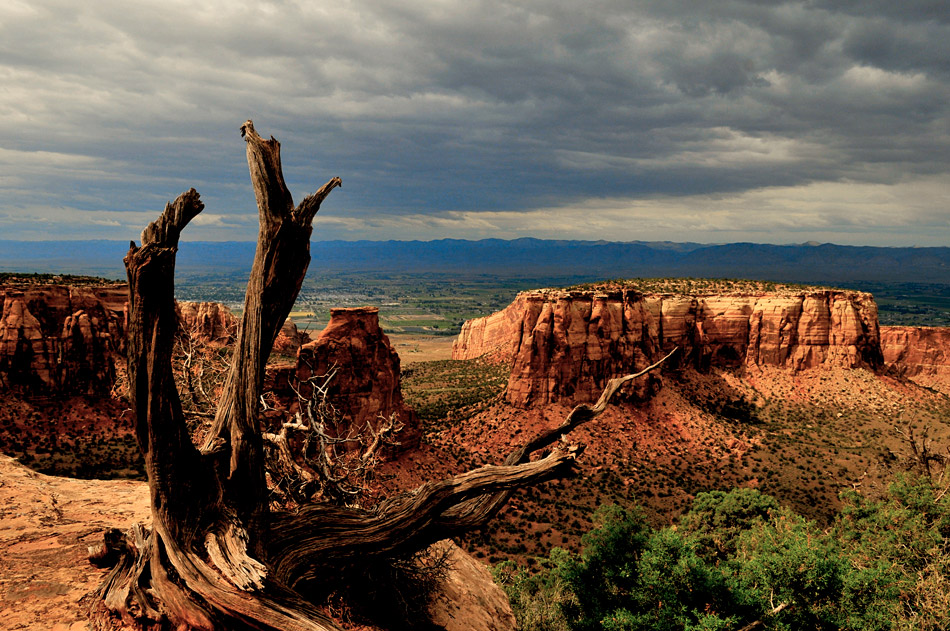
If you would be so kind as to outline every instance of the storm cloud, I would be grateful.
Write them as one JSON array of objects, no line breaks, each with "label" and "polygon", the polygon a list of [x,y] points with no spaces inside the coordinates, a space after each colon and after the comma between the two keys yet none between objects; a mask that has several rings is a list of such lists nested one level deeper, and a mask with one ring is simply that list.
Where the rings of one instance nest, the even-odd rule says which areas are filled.
[{"label": "storm cloud", "polygon": [[0,5],[0,239],[131,238],[166,201],[194,185],[206,201],[208,217],[189,231],[192,239],[252,240],[257,222],[238,127],[247,118],[282,141],[285,174],[297,198],[339,174],[345,183],[322,210],[314,238],[566,237],[587,239],[797,242],[811,240],[883,245],[946,245],[950,240],[950,16],[944,2],[574,1],[202,2],[8,0]]}]

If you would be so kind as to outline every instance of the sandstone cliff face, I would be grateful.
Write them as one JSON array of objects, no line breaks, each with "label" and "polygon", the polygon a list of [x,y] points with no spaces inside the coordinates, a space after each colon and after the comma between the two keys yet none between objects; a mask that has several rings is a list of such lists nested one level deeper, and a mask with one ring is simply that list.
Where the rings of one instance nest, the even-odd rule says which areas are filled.
[{"label": "sandstone cliff face", "polygon": [[31,394],[47,395],[72,394],[100,394],[110,392],[115,378],[114,357],[125,349],[126,292],[124,284],[102,286],[26,285],[0,288],[0,386]]},{"label": "sandstone cliff face", "polygon": [[566,399],[574,403],[594,401],[610,377],[641,369],[675,346],[682,348],[677,362],[703,368],[711,366],[769,365],[801,370],[818,367],[880,368],[882,361],[876,304],[868,293],[818,289],[776,294],[676,295],[644,294],[631,290],[601,292],[545,290],[521,293],[505,311],[465,323],[452,352],[455,359],[467,359],[487,354],[513,365],[506,396],[511,403],[524,406]]},{"label": "sandstone cliff face", "polygon": [[238,325],[237,319],[227,307],[221,304],[213,302],[191,302],[184,301],[176,303],[182,331],[191,337],[195,341],[216,346],[224,346],[233,342],[235,337]]},{"label": "sandstone cliff face", "polygon": [[950,328],[938,327],[881,326],[881,342],[884,360],[889,372],[943,392],[950,394]]},{"label": "sandstone cliff face", "polygon": [[395,414],[405,427],[396,439],[401,443],[398,450],[402,451],[418,446],[421,434],[418,419],[414,411],[404,403],[400,385],[400,361],[398,355],[379,326],[378,309],[373,307],[331,309],[331,321],[315,340],[299,348],[295,377],[302,383],[313,376],[326,375],[335,367],[336,373],[329,384],[328,398],[343,417],[344,426],[336,428],[339,436],[351,430],[358,431],[370,423],[374,429],[379,427],[381,419]]}]

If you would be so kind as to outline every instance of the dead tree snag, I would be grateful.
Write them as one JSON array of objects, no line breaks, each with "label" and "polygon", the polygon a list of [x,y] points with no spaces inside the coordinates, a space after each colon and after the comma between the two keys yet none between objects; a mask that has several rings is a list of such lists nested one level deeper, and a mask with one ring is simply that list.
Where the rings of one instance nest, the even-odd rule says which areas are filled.
[{"label": "dead tree snag", "polygon": [[[576,407],[563,426],[542,435],[510,455],[502,466],[487,466],[392,497],[371,510],[310,503],[293,511],[270,511],[259,412],[265,364],[281,326],[295,302],[308,266],[312,220],[325,197],[342,182],[335,177],[295,207],[282,177],[278,141],[261,139],[249,120],[241,128],[260,217],[260,231],[235,350],[210,434],[199,450],[190,439],[172,371],[173,345],[178,326],[173,289],[174,266],[180,232],[204,207],[194,189],[180,195],[143,232],[141,246],[132,245],[125,259],[130,289],[128,372],[138,440],[145,457],[152,504],[151,531],[139,527],[123,535],[112,530],[90,558],[113,569],[96,594],[92,615],[102,628],[118,619],[137,628],[303,630],[335,629],[335,624],[301,595],[314,583],[331,579],[339,570],[391,554],[411,554],[443,538],[483,524],[500,509],[513,489],[570,474],[580,447],[568,444],[561,436],[602,413],[611,395],[625,382],[652,369],[611,381],[597,405]],[[530,453],[553,446],[549,453],[531,462]]]}]

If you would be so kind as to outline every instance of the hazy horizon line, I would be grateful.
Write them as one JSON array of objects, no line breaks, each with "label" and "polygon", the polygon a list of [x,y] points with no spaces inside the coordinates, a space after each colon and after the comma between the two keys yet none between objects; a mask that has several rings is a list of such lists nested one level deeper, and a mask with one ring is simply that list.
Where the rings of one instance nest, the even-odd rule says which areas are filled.
[{"label": "hazy horizon line", "polygon": [[[950,246],[892,245],[850,244],[812,241],[796,242],[734,241],[712,242],[657,240],[632,240],[628,241],[601,239],[560,239],[522,236],[508,239],[497,237],[488,237],[480,239],[472,239],[449,237],[434,239],[311,239],[311,243],[434,243],[452,241],[471,243],[533,241],[558,243],[601,244],[634,244],[649,245],[656,244],[689,245],[703,247],[750,244],[783,247],[816,247],[829,246],[855,248],[901,249],[944,249]],[[126,243],[127,239],[0,239],[0,244],[7,243],[25,244],[30,243]],[[182,238],[179,243],[202,244],[256,244],[255,240],[189,240]]]}]

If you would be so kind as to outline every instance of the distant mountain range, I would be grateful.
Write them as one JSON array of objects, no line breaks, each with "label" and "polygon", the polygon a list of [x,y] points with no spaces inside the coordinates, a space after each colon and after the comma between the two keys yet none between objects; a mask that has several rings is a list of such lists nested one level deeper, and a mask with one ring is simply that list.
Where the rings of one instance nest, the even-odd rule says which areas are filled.
[{"label": "distant mountain range", "polygon": [[[311,270],[329,273],[356,272],[425,274],[494,275],[505,278],[616,278],[681,276],[720,278],[742,278],[794,282],[844,283],[849,282],[918,282],[950,284],[950,248],[864,247],[823,244],[777,245],[746,243],[707,245],[695,243],[544,240],[525,238],[512,240],[488,239],[475,241],[448,239],[429,241],[313,241]],[[0,271],[72,273],[124,278],[122,259],[128,248],[127,241],[54,241],[32,242],[0,241]],[[182,242],[177,267],[183,276],[248,272],[254,256],[254,242]]]}]

